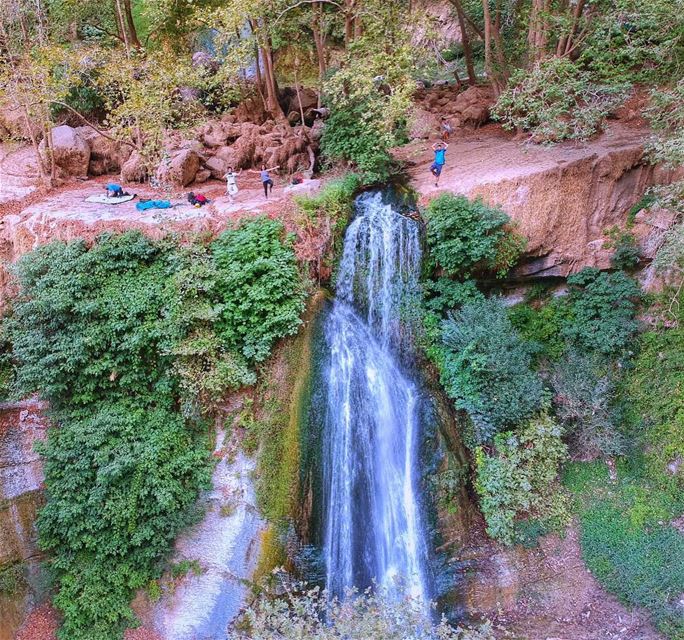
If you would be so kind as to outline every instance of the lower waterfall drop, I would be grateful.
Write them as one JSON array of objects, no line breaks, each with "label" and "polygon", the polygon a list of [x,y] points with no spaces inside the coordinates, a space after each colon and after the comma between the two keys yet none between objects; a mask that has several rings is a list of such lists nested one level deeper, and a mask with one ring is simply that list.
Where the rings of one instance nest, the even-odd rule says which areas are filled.
[{"label": "lower waterfall drop", "polygon": [[419,392],[405,365],[411,361],[411,337],[404,318],[415,308],[421,255],[418,224],[397,212],[392,206],[384,202],[380,192],[361,195],[356,202],[357,214],[346,232],[343,254],[338,272],[336,297],[324,330],[329,357],[325,379],[327,398],[324,429],[324,557],[327,569],[326,588],[332,597],[343,597],[348,588],[364,589],[375,584],[388,595],[404,592],[427,606],[430,598],[426,576],[426,547],[416,487],[419,420]]}]

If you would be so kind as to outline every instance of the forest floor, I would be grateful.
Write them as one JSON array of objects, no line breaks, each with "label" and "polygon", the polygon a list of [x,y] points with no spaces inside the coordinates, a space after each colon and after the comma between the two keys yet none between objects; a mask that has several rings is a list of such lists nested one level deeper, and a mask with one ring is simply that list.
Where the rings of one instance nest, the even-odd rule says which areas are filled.
[{"label": "forest floor", "polygon": [[588,570],[582,558],[577,525],[572,525],[563,537],[554,534],[541,537],[538,548],[526,549],[521,546],[507,548],[490,541],[482,530],[474,532],[474,545],[457,553],[458,562],[465,562],[469,568],[464,577],[463,590],[466,606],[471,615],[480,616],[493,622],[500,637],[530,640],[660,640],[664,638],[653,626],[647,613],[638,609],[629,609],[605,591]]}]

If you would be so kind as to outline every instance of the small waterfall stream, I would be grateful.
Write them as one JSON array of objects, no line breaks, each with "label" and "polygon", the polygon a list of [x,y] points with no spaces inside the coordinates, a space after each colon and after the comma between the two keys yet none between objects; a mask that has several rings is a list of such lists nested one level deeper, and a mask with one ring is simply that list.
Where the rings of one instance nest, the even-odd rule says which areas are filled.
[{"label": "small waterfall stream", "polygon": [[356,202],[357,214],[347,230],[338,275],[336,297],[324,330],[329,357],[325,379],[327,397],[323,430],[324,526],[323,546],[327,572],[326,586],[331,596],[343,596],[346,589],[353,587],[363,589],[373,584],[390,593],[404,591],[426,604],[430,598],[426,575],[426,548],[416,487],[419,391],[410,374],[411,338],[405,319],[416,301],[421,254],[418,225],[384,202],[381,193],[363,194]]}]

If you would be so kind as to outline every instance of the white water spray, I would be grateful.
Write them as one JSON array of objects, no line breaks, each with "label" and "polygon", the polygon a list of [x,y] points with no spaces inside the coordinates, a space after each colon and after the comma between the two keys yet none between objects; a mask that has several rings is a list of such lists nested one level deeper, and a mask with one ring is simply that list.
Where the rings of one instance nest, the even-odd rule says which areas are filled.
[{"label": "white water spray", "polygon": [[327,379],[327,405],[324,440],[325,518],[324,552],[327,570],[327,589],[332,596],[342,596],[348,587],[363,589],[375,583],[388,594],[406,592],[426,605],[429,599],[425,575],[425,543],[416,493],[418,410],[418,389],[399,364],[398,355],[411,348],[401,317],[415,302],[420,264],[420,244],[417,224],[396,212],[378,193],[361,196],[357,201],[358,214],[347,230],[337,284],[337,294],[325,331],[330,357]]}]

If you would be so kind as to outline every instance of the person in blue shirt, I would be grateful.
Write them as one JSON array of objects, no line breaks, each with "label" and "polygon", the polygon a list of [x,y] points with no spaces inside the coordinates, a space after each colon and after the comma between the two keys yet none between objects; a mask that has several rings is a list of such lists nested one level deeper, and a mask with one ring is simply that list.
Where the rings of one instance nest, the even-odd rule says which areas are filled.
[{"label": "person in blue shirt", "polygon": [[449,145],[444,142],[436,142],[432,148],[434,152],[434,161],[430,169],[435,179],[435,186],[438,187],[440,176],[446,161],[445,155]]},{"label": "person in blue shirt", "polygon": [[119,184],[115,183],[109,183],[106,185],[107,197],[121,197],[125,195],[123,188]]}]

